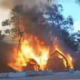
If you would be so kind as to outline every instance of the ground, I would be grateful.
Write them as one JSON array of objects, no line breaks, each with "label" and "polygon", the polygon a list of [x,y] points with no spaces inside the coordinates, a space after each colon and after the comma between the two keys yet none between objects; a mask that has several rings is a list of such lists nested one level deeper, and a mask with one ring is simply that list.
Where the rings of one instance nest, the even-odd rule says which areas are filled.
[{"label": "ground", "polygon": [[[32,78],[34,77],[26,78],[28,77],[22,77],[24,78],[19,78],[7,79],[0,79],[1,80],[55,80],[54,78],[46,78],[40,77],[36,77]],[[62,79],[63,80],[80,80],[80,79]],[[61,80],[59,79],[55,79],[57,80]]]},{"label": "ground", "polygon": [[80,71],[77,71],[73,73],[67,72],[63,72],[53,73],[53,75],[42,76],[30,77],[22,77],[14,78],[10,78],[8,79],[9,78],[5,79],[0,79],[1,80],[56,80],[54,79],[58,80],[57,79],[70,80],[74,80],[72,79],[76,80],[80,80]]}]

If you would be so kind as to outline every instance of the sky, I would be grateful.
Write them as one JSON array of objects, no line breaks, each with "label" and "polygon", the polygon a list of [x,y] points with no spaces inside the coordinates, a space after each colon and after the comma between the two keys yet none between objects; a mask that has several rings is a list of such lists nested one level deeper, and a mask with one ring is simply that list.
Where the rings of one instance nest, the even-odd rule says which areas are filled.
[{"label": "sky", "polygon": [[6,28],[11,29],[11,26],[2,26],[2,22],[9,18],[10,16],[10,10],[8,9],[4,9],[0,7],[0,31],[1,29],[3,34],[4,34],[4,30],[8,29]]},{"label": "sky", "polygon": [[62,4],[63,8],[64,12],[63,10],[63,14],[66,18],[68,15],[71,15],[74,21],[74,26],[73,24],[75,31],[80,30],[80,5],[76,3],[75,4],[75,0],[57,0],[59,4]]}]

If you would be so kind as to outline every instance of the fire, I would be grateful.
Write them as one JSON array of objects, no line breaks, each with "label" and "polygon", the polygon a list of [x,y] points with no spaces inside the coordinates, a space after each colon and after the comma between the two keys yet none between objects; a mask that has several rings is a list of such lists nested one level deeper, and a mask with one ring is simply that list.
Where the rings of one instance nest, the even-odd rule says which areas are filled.
[{"label": "fire", "polygon": [[[17,57],[15,61],[8,64],[10,66],[14,69],[19,71],[23,71],[25,66],[26,67],[27,67],[29,62],[32,64],[34,64],[34,70],[37,71],[40,69],[40,70],[44,70],[46,66],[47,62],[50,57],[50,47],[49,46],[45,46],[44,42],[42,40],[41,42],[36,38],[38,37],[31,36],[31,37],[24,39],[21,41],[20,48],[17,54],[17,50],[16,48],[15,52],[17,55]],[[55,50],[56,51],[60,54],[55,53],[58,57],[59,58],[63,59],[64,65],[66,69],[67,66],[66,61],[66,59],[70,68],[73,68],[73,64],[72,63],[73,59],[72,58],[69,54],[64,54],[56,45]],[[37,63],[35,63],[32,61],[30,60],[33,60]]]},{"label": "fire", "polygon": [[[9,66],[13,67],[14,69],[14,64],[19,66],[20,64],[20,67],[27,66],[27,64],[30,60],[31,59],[35,60],[40,67],[41,70],[44,70],[46,64],[49,57],[49,48],[43,45],[45,44],[42,42],[37,42],[39,41],[35,38],[33,39],[36,39],[37,43],[36,41],[37,44],[30,44],[34,41],[31,39],[30,39],[22,41],[21,46],[21,47],[18,53],[18,57],[16,61],[16,63],[10,63]],[[22,68],[19,70],[22,71]],[[16,70],[17,68],[18,67],[15,68]],[[35,45],[35,47],[33,46]],[[16,52],[16,54],[17,54],[17,53]],[[18,68],[18,69],[19,69],[20,68]]]},{"label": "fire", "polygon": [[43,70],[45,65],[46,65],[47,62],[46,62],[48,59],[49,54],[49,50],[45,48],[41,48],[41,46],[39,46],[39,54],[38,56],[36,52],[35,54],[35,51],[32,46],[30,46],[29,42],[25,40],[24,40],[21,46],[21,51],[23,54],[27,62],[28,61],[31,59],[33,59],[41,66],[39,67]]},{"label": "fire", "polygon": [[[71,54],[66,54],[66,55],[57,47],[55,48],[60,54],[62,54],[58,57],[63,58],[61,55],[63,55],[67,60],[68,64],[69,67],[72,68],[73,68],[73,60],[71,56],[69,55]],[[66,62],[66,60],[64,60],[64,64],[66,68],[67,67]]]},{"label": "fire", "polygon": [[[65,56],[63,52],[57,47],[56,46],[55,51],[56,49],[61,55],[58,55],[60,59],[61,58],[62,58],[64,63],[65,67],[67,67],[66,62],[66,60],[62,57]],[[62,55],[63,55],[64,56],[60,56]]]},{"label": "fire", "polygon": [[70,54],[68,54],[67,57],[68,62],[70,65],[69,64],[70,68],[71,68],[75,67],[73,65],[73,60]]}]

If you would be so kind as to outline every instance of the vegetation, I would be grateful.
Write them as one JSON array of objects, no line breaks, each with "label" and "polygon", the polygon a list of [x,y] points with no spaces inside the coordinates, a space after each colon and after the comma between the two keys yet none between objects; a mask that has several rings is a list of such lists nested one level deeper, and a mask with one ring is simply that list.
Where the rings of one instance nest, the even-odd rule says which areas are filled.
[{"label": "vegetation", "polygon": [[[14,33],[14,32],[18,34],[19,36],[23,36],[22,35],[24,31],[20,30],[19,24],[23,26],[22,27],[26,28],[25,29],[25,32],[30,35],[34,35],[39,37],[38,38],[41,40],[44,40],[46,43],[51,42],[51,45],[53,40],[54,40],[54,33],[53,28],[56,27],[57,27],[58,31],[60,31],[59,36],[61,36],[64,41],[65,43],[66,41],[66,45],[67,45],[72,49],[76,51],[78,50],[80,38],[79,38],[76,40],[75,36],[80,36],[79,32],[77,33],[73,33],[75,34],[70,35],[68,30],[72,30],[73,28],[73,18],[70,16],[69,16],[66,18],[64,18],[63,14],[62,16],[63,7],[61,5],[57,4],[56,5],[48,6],[47,5],[45,11],[41,11],[43,12],[36,10],[38,9],[34,7],[34,8],[30,10],[26,10],[24,13],[22,5],[19,5],[17,6],[13,9],[12,10],[11,15],[12,13],[12,17],[11,18],[4,21],[2,23],[3,26],[8,25],[14,24],[15,27],[11,30],[12,33]],[[11,32],[8,30],[4,31],[7,33],[9,33]],[[47,38],[46,36],[47,34]]]}]

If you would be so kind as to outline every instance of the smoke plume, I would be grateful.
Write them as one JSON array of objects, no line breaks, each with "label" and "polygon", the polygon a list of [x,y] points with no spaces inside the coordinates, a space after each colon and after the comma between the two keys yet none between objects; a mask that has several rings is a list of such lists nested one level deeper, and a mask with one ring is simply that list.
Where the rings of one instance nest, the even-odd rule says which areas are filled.
[{"label": "smoke plume", "polygon": [[[0,7],[4,8],[5,9],[10,9],[10,10],[14,9],[14,7],[18,5],[23,4],[23,9],[27,12],[20,14],[22,15],[22,19],[19,21],[22,21],[18,24],[24,27],[25,29],[25,33],[27,33],[31,35],[32,35],[32,34],[37,36],[46,42],[50,42],[50,40],[48,39],[50,39],[48,35],[47,35],[48,33],[48,31],[44,29],[48,29],[45,27],[48,27],[48,24],[42,15],[42,14],[37,12],[36,14],[36,9],[34,9],[35,6],[38,10],[38,8],[43,9],[46,4],[48,5],[48,0],[0,0]],[[14,60],[13,56],[14,54],[16,58],[16,53],[15,55],[13,51],[14,47],[15,46],[2,42],[0,42],[0,53],[1,57],[0,55],[0,60],[4,61],[6,63],[10,62],[8,61],[13,61]],[[48,36],[46,38],[45,34],[46,35]],[[28,8],[27,10],[25,9]],[[46,31],[45,33],[43,32]]]},{"label": "smoke plume", "polygon": [[25,6],[26,5],[30,8],[34,6],[40,6],[38,7],[42,6],[41,7],[46,4],[48,4],[48,0],[0,0],[0,7],[7,8],[11,9],[17,5],[22,4]]}]

